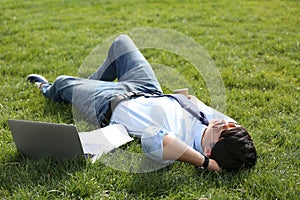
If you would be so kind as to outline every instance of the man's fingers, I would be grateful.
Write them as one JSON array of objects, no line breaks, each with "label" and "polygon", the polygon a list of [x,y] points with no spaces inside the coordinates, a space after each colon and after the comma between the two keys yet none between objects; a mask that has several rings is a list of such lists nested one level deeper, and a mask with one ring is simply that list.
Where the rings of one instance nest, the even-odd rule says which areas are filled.
[{"label": "man's fingers", "polygon": [[217,171],[218,172],[222,170],[219,166],[215,160],[211,159],[209,159],[209,164],[207,169],[211,171]]}]

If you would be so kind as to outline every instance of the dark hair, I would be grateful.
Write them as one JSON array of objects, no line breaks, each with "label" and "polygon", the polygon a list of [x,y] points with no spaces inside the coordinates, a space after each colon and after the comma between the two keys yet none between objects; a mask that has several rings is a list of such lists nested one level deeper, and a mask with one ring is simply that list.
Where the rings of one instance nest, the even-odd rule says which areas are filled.
[{"label": "dark hair", "polygon": [[224,171],[236,171],[245,168],[249,169],[253,167],[256,163],[257,159],[257,154],[252,140],[249,134],[244,127],[237,127],[231,129],[222,131],[221,136],[220,134],[219,140],[212,149],[210,158],[214,159]]}]

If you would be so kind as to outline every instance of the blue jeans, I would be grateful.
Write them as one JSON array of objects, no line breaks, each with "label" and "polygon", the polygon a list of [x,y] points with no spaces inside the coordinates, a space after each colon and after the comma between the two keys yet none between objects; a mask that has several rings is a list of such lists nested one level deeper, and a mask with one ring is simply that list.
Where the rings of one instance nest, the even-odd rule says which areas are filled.
[{"label": "blue jeans", "polygon": [[[109,107],[110,100],[116,95],[125,93],[131,91],[141,92],[155,94],[162,94],[162,91],[158,81],[150,65],[129,37],[125,35],[119,35],[109,48],[108,56],[105,61],[88,79],[78,78],[70,76],[60,76],[55,80],[53,84],[45,84],[41,89],[42,93],[48,98],[58,102],[64,102],[71,103],[73,107],[73,113],[76,120],[83,120],[95,126],[100,127],[106,126],[107,124],[104,119],[104,115]],[[119,82],[112,82],[117,78]]]}]

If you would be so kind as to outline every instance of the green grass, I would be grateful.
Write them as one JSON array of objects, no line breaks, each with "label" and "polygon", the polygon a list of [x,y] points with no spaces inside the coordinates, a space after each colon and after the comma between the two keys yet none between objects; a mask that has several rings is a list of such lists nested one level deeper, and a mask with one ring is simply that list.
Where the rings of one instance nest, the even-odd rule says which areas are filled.
[{"label": "green grass", "polygon": [[[2,152],[0,156],[0,197],[4,199],[158,199],[166,198],[175,199],[297,199],[300,195],[299,159],[300,129],[299,121],[300,105],[300,17],[300,3],[296,1],[232,1],[228,0],[214,1],[120,1],[52,1],[14,1],[2,0],[0,6],[0,71],[1,75],[0,84],[0,145]],[[258,163],[254,169],[236,174],[198,172],[189,164],[178,163],[158,171],[141,174],[121,172],[110,168],[99,162],[95,164],[81,160],[73,160],[62,162],[46,159],[36,161],[25,158],[17,153],[6,120],[11,118],[68,123],[73,123],[71,108],[67,105],[51,103],[42,97],[37,90],[24,81],[29,73],[41,73],[51,80],[62,74],[77,75],[79,68],[85,59],[95,47],[109,37],[138,27],[159,27],[178,31],[192,38],[204,47],[214,60],[226,89],[226,113],[236,119],[248,129],[256,145],[258,153]],[[197,78],[186,61],[165,52],[148,50],[144,53],[150,61],[163,63],[172,66],[184,65],[182,74],[190,81],[197,96],[209,105],[210,101],[202,80]],[[134,151],[140,151],[138,141],[126,147]],[[204,89],[197,88],[198,80]]]}]

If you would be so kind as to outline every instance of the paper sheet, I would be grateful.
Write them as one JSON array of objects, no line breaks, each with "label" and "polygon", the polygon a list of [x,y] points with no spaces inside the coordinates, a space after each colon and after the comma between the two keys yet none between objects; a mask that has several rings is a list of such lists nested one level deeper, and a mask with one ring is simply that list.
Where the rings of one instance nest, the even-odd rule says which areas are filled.
[{"label": "paper sheet", "polygon": [[83,132],[79,133],[79,136],[82,144],[83,150],[85,154],[93,155],[92,160],[94,162],[99,158],[100,158],[102,154],[106,153],[124,144],[133,140],[128,134],[128,133],[125,127],[119,124],[114,124],[116,125],[112,125],[102,128],[98,129],[88,132]]}]

